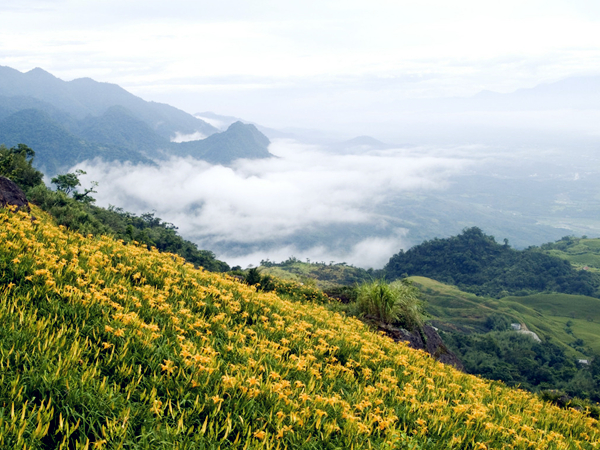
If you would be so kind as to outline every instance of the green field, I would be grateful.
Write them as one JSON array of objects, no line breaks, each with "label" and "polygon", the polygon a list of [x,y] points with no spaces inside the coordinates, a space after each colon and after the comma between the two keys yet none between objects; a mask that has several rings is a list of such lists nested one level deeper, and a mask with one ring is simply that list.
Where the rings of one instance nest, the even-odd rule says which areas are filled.
[{"label": "green field", "polygon": [[590,270],[596,272],[600,272],[600,239],[594,239],[566,237],[554,243],[545,244],[541,247],[547,254],[565,259],[572,263],[576,267],[582,268],[586,267],[586,270]]},{"label": "green field", "polygon": [[[499,299],[481,297],[462,291],[455,286],[451,286],[423,277],[409,277],[413,282],[420,287],[427,302],[427,311],[433,324],[444,331],[479,332],[489,331],[486,326],[486,322],[490,316],[497,314],[504,315],[513,323],[520,323],[536,333],[544,341],[548,340],[562,347],[574,357],[583,358],[593,352],[600,353],[600,299],[591,297],[563,294],[540,294],[518,297],[506,297]],[[584,345],[578,345],[578,339],[583,341]]]}]

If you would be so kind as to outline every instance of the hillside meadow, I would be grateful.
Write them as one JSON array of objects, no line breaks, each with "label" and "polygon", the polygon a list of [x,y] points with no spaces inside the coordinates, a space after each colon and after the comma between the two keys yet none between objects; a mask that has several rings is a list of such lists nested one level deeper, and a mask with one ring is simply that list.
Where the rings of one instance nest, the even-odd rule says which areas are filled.
[{"label": "hillside meadow", "polygon": [[542,293],[520,296],[509,296],[498,299],[482,296],[478,296],[428,278],[415,276],[408,278],[420,287],[427,302],[429,316],[435,321],[436,325],[448,330],[460,330],[468,333],[486,331],[486,320],[497,313],[506,316],[510,321],[524,324],[544,339],[551,339],[568,354],[575,358],[588,358],[586,354],[578,350],[573,346],[578,339],[582,339],[592,352],[600,353],[600,299],[588,296],[557,293]]},{"label": "hillside meadow", "polygon": [[180,257],[102,236],[83,236],[54,225],[51,219],[34,206],[35,220],[23,212],[0,211],[0,448],[21,449],[358,449],[362,448],[463,449],[513,448],[584,449],[597,448],[600,435],[599,423],[582,411],[560,409],[528,393],[458,372],[422,353],[372,332],[359,321],[329,311],[325,306],[299,300],[291,283],[288,292],[262,293],[229,277],[194,268]]}]

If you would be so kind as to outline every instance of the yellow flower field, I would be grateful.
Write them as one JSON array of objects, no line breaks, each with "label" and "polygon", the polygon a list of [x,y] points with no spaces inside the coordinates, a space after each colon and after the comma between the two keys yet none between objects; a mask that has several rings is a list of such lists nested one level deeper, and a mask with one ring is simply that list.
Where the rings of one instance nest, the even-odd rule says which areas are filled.
[{"label": "yellow flower field", "polygon": [[181,258],[102,237],[85,237],[55,226],[44,213],[34,208],[35,222],[23,213],[0,210],[0,448],[5,449],[157,449],[276,448],[305,449],[358,449],[363,448],[462,449],[519,448],[577,449],[598,448],[599,423],[581,411],[560,409],[530,394],[459,372],[409,348],[368,330],[361,322],[331,312],[320,304],[293,301],[285,295],[265,294],[228,277],[193,268]]}]

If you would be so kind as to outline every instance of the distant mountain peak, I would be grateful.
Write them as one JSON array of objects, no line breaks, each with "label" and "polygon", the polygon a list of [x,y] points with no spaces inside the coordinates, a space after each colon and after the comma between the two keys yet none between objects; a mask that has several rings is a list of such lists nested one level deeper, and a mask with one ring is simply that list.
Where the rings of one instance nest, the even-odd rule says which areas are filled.
[{"label": "distant mountain peak", "polygon": [[346,141],[336,143],[330,146],[332,149],[339,152],[348,153],[357,153],[374,150],[383,150],[391,148],[389,144],[384,143],[370,136],[362,135]]},{"label": "distant mountain peak", "polygon": [[230,125],[226,131],[214,134],[202,140],[178,143],[179,153],[193,156],[197,158],[205,160],[211,163],[227,165],[237,159],[255,159],[268,158],[273,156],[268,150],[270,140],[253,125],[237,121]]},{"label": "distant mountain peak", "polygon": [[54,83],[59,82],[65,83],[64,82],[50,73],[41,68],[37,67],[32,69],[24,74],[25,77],[35,80],[39,82],[42,81]]},{"label": "distant mountain peak", "polygon": [[363,136],[358,136],[349,140],[344,143],[352,145],[368,146],[375,147],[386,146],[388,145],[370,136],[362,135]]}]

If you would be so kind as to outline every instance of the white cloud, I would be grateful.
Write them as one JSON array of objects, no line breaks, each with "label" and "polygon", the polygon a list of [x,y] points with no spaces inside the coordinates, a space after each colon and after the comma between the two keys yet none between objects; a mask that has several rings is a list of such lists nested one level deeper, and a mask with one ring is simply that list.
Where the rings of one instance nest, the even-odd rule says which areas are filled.
[{"label": "white cloud", "polygon": [[179,143],[205,139],[206,137],[205,135],[199,132],[197,132],[190,134],[184,134],[177,132],[175,136],[170,139],[171,142]]},{"label": "white cloud", "polygon": [[238,160],[233,167],[214,166],[202,161],[174,158],[157,167],[95,162],[80,165],[87,173],[85,180],[99,181],[97,198],[100,205],[113,204],[138,213],[156,210],[158,216],[178,226],[182,235],[199,243],[205,248],[235,242],[253,245],[261,250],[276,251],[277,244],[309,229],[334,226],[372,226],[373,236],[343,251],[334,248],[338,243],[320,242],[321,249],[299,249],[313,259],[322,257],[326,260],[341,258],[353,262],[366,261],[370,264],[381,264],[381,254],[386,253],[387,257],[398,250],[401,230],[381,238],[376,231],[381,221],[376,212],[377,204],[389,196],[405,191],[419,191],[445,188],[450,177],[471,164],[467,159],[428,154],[422,149],[401,149],[358,155],[340,155],[330,154],[316,147],[302,145],[292,141],[278,140],[269,149],[277,157],[263,160]]},{"label": "white cloud", "polygon": [[139,2],[105,1],[25,1],[2,7],[3,26],[0,32],[0,63],[25,71],[40,66],[65,79],[87,76],[118,84],[147,99],[164,101],[192,112],[205,109],[234,115],[270,126],[312,125],[311,118],[337,120],[347,124],[362,111],[382,110],[387,114],[408,97],[471,95],[483,89],[508,91],[578,74],[600,73],[600,8],[584,0],[478,1],[340,1],[336,0],[293,2],[254,1],[190,2],[180,0]]},{"label": "white cloud", "polygon": [[276,262],[281,262],[293,256],[303,261],[308,260],[313,262],[338,263],[342,262],[364,268],[381,268],[388,262],[391,256],[406,245],[403,238],[406,233],[405,229],[396,229],[392,236],[383,238],[366,238],[347,248],[331,248],[323,245],[300,250],[297,246],[292,245],[256,251],[248,254],[238,255],[222,255],[232,267],[238,265],[245,268],[251,265],[256,266],[263,260],[270,260]]}]

